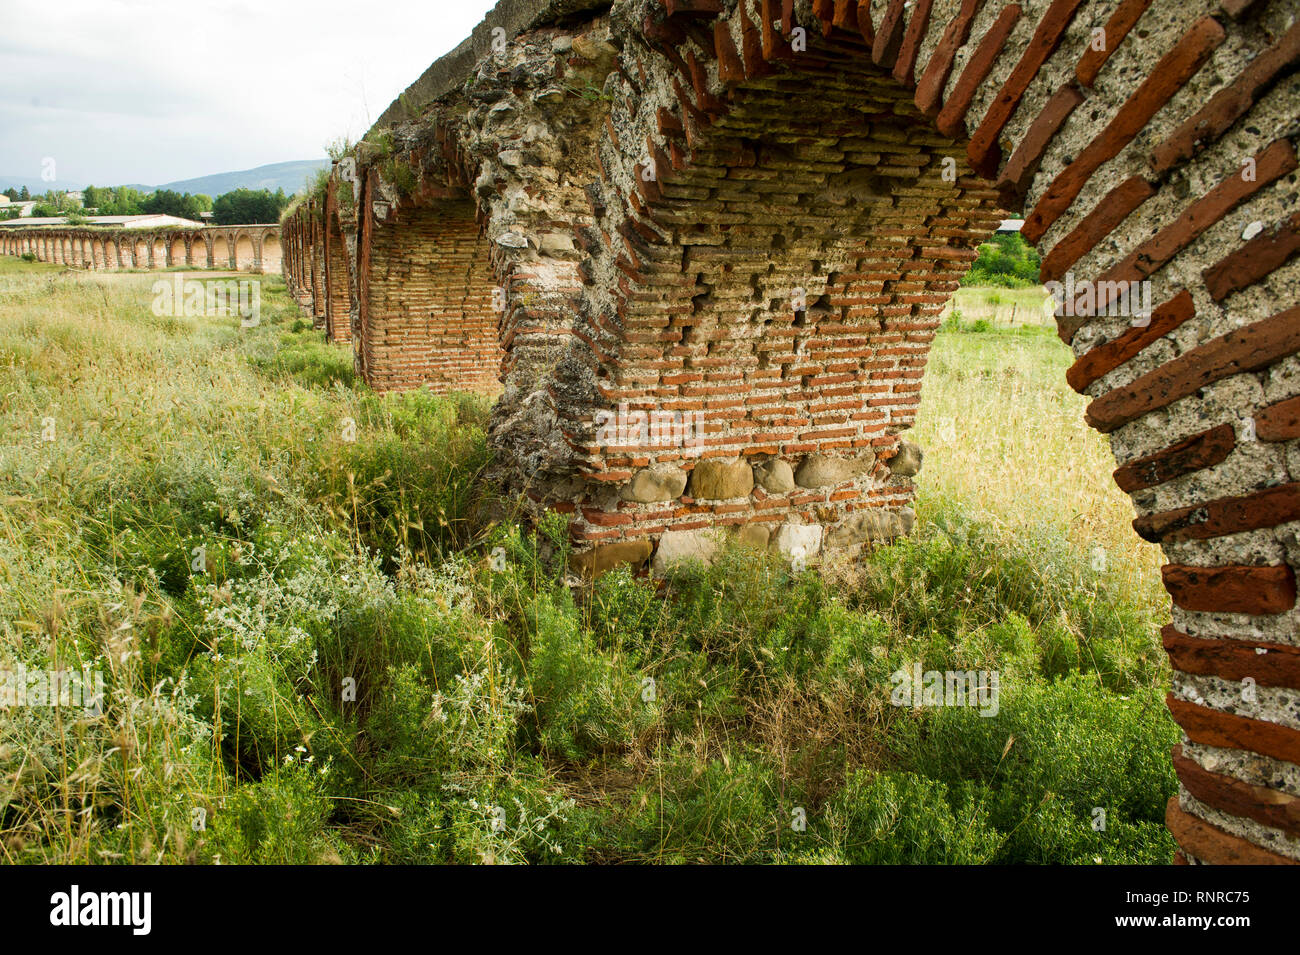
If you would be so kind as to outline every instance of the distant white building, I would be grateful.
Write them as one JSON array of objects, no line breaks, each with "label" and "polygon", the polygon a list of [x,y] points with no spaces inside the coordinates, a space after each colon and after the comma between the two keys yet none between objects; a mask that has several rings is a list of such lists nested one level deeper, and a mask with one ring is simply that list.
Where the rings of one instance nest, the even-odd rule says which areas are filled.
[{"label": "distant white building", "polygon": [[15,201],[11,200],[6,196],[0,195],[0,208],[7,212],[17,209],[19,216],[26,217],[30,217],[33,209],[37,202],[36,200],[25,200]]},{"label": "distant white building", "polygon": [[[124,229],[153,229],[171,227],[202,228],[205,223],[168,215],[154,214],[150,215],[106,216],[89,216],[77,226],[106,226]],[[28,214],[27,218],[4,220],[0,221],[0,228],[27,228],[41,226],[68,226],[68,217],[32,217]]]}]

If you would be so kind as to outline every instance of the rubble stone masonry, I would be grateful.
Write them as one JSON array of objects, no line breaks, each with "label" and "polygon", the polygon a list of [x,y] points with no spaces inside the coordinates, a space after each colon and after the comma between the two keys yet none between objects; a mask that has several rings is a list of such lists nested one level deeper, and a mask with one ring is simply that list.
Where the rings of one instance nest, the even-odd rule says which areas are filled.
[{"label": "rubble stone masonry", "polygon": [[[577,570],[591,574],[622,563],[661,569],[684,556],[708,556],[726,533],[797,559],[845,555],[907,533],[921,450],[908,440],[940,311],[1000,218],[1018,212],[1043,255],[1043,279],[1071,289],[1058,329],[1077,357],[1068,382],[1089,397],[1088,422],[1109,437],[1140,536],[1163,546],[1173,619],[1162,635],[1176,674],[1167,704],[1185,735],[1173,758],[1182,787],[1167,811],[1182,862],[1300,862],[1300,326],[1300,172],[1300,3],[1295,0],[604,0],[503,0],[463,45],[431,67],[386,113],[354,154],[337,163],[326,200],[303,203],[284,224],[285,279],[336,340],[345,311],[359,370],[374,388],[500,391],[491,427],[497,481],[535,507],[569,514]],[[1123,308],[1135,288],[1155,305],[1145,316]]]}]

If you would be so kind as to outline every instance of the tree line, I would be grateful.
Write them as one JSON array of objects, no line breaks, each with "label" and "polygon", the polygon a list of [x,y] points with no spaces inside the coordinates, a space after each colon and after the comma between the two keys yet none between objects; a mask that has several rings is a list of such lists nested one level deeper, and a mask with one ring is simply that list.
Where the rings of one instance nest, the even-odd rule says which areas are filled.
[{"label": "tree line", "polygon": [[[275,191],[241,188],[218,196],[215,200],[204,194],[181,193],[163,189],[148,193],[128,186],[98,187],[92,185],[84,188],[80,202],[66,192],[51,191],[39,196],[31,196],[27,187],[17,190],[10,188],[2,192],[14,202],[37,200],[31,215],[38,217],[67,216],[76,221],[88,214],[115,216],[150,214],[168,215],[200,221],[204,213],[211,212],[213,223],[220,225],[278,223],[281,213],[290,200],[281,187]],[[17,210],[0,210],[0,218],[10,218],[17,215]]]}]

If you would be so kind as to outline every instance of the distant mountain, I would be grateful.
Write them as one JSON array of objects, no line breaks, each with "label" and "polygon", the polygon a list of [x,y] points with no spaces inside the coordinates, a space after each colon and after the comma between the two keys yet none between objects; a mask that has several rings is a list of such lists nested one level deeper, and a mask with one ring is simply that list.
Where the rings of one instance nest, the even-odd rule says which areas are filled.
[{"label": "distant mountain", "polygon": [[291,195],[302,189],[308,179],[319,170],[330,166],[330,159],[294,161],[260,166],[253,169],[212,175],[162,184],[154,188],[171,190],[176,192],[207,195],[214,198],[222,194],[241,188],[256,190],[267,189],[273,192],[280,188]]},{"label": "distant mountain", "polygon": [[25,185],[32,196],[42,194],[52,189],[58,189],[64,191],[77,191],[84,188],[85,183],[67,180],[60,180],[53,182],[45,181],[38,177],[28,177],[0,175],[0,191],[10,188],[21,190]]},{"label": "distant mountain", "polygon": [[[167,183],[157,186],[126,184],[142,191],[151,192],[157,189],[166,189],[182,193],[205,194],[213,198],[239,188],[275,190],[282,187],[287,194],[297,193],[317,171],[330,165],[329,159],[286,162],[266,165],[243,171],[229,172]],[[11,187],[20,190],[25,185],[33,196],[52,190],[74,191],[83,189],[87,183],[68,180],[48,182],[38,178],[0,175],[0,191]],[[124,184],[112,182],[95,182],[100,186],[118,186]]]}]

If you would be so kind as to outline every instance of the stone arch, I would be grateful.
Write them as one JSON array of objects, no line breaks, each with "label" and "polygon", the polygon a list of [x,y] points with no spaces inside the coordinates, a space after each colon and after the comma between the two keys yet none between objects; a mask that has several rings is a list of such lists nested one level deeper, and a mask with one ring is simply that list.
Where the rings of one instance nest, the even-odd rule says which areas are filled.
[{"label": "stone arch", "polygon": [[225,270],[231,268],[231,249],[227,233],[217,232],[211,235],[212,249],[211,253],[213,269]]},{"label": "stone arch", "polygon": [[104,244],[104,251],[107,267],[114,269],[121,267],[120,252],[118,241],[113,237],[106,237]]},{"label": "stone arch", "polygon": [[253,271],[256,265],[256,250],[251,236],[245,231],[241,231],[234,234],[234,249],[233,266],[236,270],[245,271]]},{"label": "stone arch", "polygon": [[104,241],[100,238],[96,237],[91,240],[91,246],[94,265],[95,269],[103,269],[107,268],[105,256]]},{"label": "stone arch", "polygon": [[358,317],[358,339],[354,344],[359,365],[371,386],[381,391],[427,387],[437,391],[494,391],[500,370],[501,349],[498,339],[498,314],[494,306],[495,272],[488,243],[481,234],[474,203],[467,198],[436,198],[420,203],[412,202],[380,218],[371,213],[365,220],[366,267],[359,278],[364,284]]},{"label": "stone arch", "polygon": [[311,292],[311,302],[314,327],[324,329],[326,312],[324,240],[321,222],[324,213],[316,199],[308,202],[307,237],[307,255],[309,259],[309,277]]},{"label": "stone arch", "polygon": [[168,247],[165,237],[160,235],[151,235],[148,240],[149,244],[149,267],[153,270],[160,270],[166,268],[168,261]]},{"label": "stone arch", "polygon": [[[1087,420],[1109,436],[1142,536],[1164,547],[1173,621],[1162,636],[1179,676],[1168,706],[1185,733],[1168,825],[1191,861],[1300,862],[1300,739],[1296,572],[1300,564],[1300,220],[1296,215],[1300,28],[1287,0],[1192,0],[1179,4],[1061,0],[1028,5],[949,0],[624,2],[613,7],[609,49],[601,22],[591,26],[595,85],[612,95],[586,106],[555,94],[550,33],[516,38],[493,69],[474,72],[464,101],[454,89],[408,128],[409,160],[420,188],[399,190],[368,169],[360,206],[358,367],[376,388],[409,387],[431,336],[418,322],[456,294],[425,279],[427,256],[462,217],[455,186],[472,181],[504,296],[505,393],[492,419],[501,481],[571,515],[579,569],[648,561],[671,537],[711,525],[765,527],[779,545],[788,522],[817,533],[785,539],[848,550],[907,531],[913,481],[894,461],[915,410],[939,310],[1003,210],[1024,210],[1026,236],[1043,251],[1043,279],[1064,284],[1059,332],[1077,357],[1068,381],[1091,399]],[[706,413],[699,429],[709,453],[609,439],[594,422],[625,407],[672,415]],[[752,464],[786,461],[800,490],[757,508]],[[647,499],[636,490],[639,470],[676,467],[691,501]],[[310,268],[312,307],[321,308],[319,212],[305,221],[303,274]],[[1268,690],[1267,701],[1241,705],[1230,689],[1247,676]],[[541,178],[563,140],[570,181]],[[797,477],[815,456],[835,481]],[[449,155],[475,168],[460,178],[444,167]],[[385,335],[416,335],[388,352]],[[1154,306],[1135,315],[1130,290]]]},{"label": "stone arch", "polygon": [[282,271],[283,253],[283,246],[280,230],[267,230],[260,235],[260,250],[261,270],[265,273],[278,273]]},{"label": "stone arch", "polygon": [[[925,354],[948,283],[963,272],[998,205],[1024,208],[1026,236],[1043,250],[1045,280],[1096,284],[1093,298],[1069,295],[1058,328],[1077,356],[1069,382],[1091,398],[1088,421],[1109,436],[1143,537],[1163,545],[1174,622],[1163,635],[1179,678],[1168,705],[1187,737],[1176,763],[1182,788],[1167,819],[1185,854],[1199,861],[1298,861],[1300,826],[1238,796],[1247,785],[1299,807],[1300,724],[1282,704],[1222,705],[1224,686],[1248,676],[1292,702],[1300,681],[1262,660],[1296,657],[1300,436],[1300,309],[1296,309],[1297,78],[1287,76],[1300,46],[1293,6],[1283,3],[1051,3],[1032,16],[1018,5],[891,3],[814,5],[799,12],[809,49],[797,50],[790,5],[725,2],[717,15],[647,3],[628,4],[642,30],[625,32],[620,83],[599,152],[604,173],[596,227],[613,242],[594,246],[590,284],[547,386],[554,395],[555,431],[579,450],[569,461],[596,480],[576,500],[575,537],[608,544],[612,504],[599,504],[608,481],[631,480],[640,462],[592,433],[590,415],[653,395],[652,410],[705,406],[722,412],[707,426],[710,451],[729,450],[743,466],[773,454],[796,466],[814,454],[850,464],[844,481],[799,489],[818,506],[791,505],[830,544],[849,545],[902,532],[911,481],[889,466],[919,390]],[[847,263],[840,248],[798,246],[829,221],[872,230]],[[808,422],[788,438],[748,408],[771,392]],[[655,537],[648,519],[665,505],[617,506],[619,537],[630,543]],[[796,279],[803,259],[807,305],[782,307],[780,291]],[[850,221],[853,200],[890,198],[867,222]],[[755,270],[756,246],[772,254],[777,279],[769,288]],[[734,499],[706,503],[716,525],[735,519]],[[802,402],[770,382],[792,372],[808,395]],[[1127,297],[1130,289],[1155,305],[1142,322]],[[1106,27],[1106,50],[1092,49],[1090,22]],[[848,203],[822,217],[818,198]],[[846,427],[840,401],[857,410]]]},{"label": "stone arch", "polygon": [[208,235],[203,232],[195,232],[190,237],[190,249],[188,263],[196,268],[212,268],[212,251]]},{"label": "stone arch", "polygon": [[177,266],[190,264],[189,259],[187,237],[183,232],[176,232],[171,235],[167,250],[167,261],[169,266]]},{"label": "stone arch", "polygon": [[332,198],[327,206],[324,236],[325,250],[323,256],[325,275],[323,284],[325,293],[325,329],[327,339],[331,341],[349,341],[351,337],[352,287],[348,252],[339,222],[338,211]]}]

